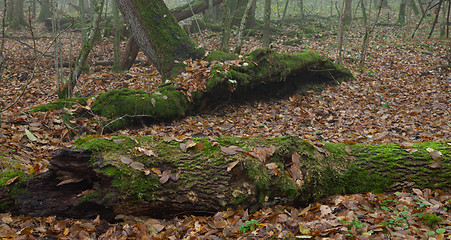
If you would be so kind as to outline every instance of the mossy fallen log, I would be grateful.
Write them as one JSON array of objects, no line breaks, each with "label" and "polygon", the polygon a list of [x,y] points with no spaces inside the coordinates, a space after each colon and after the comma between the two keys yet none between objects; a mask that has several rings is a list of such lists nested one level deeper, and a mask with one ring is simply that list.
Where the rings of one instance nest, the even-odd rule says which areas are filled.
[{"label": "mossy fallen log", "polygon": [[[258,49],[241,58],[235,55],[218,52],[214,52],[207,56],[204,63],[209,65],[188,73],[199,77],[186,80],[174,79],[171,83],[163,85],[150,94],[143,91],[126,89],[113,90],[99,95],[97,99],[92,105],[93,112],[101,116],[111,119],[113,123],[107,126],[113,129],[123,128],[137,122],[141,123],[143,119],[150,119],[156,121],[164,121],[171,120],[201,111],[207,107],[214,108],[219,104],[242,99],[248,100],[286,95],[314,86],[319,87],[323,84],[333,84],[353,78],[351,73],[315,52],[307,52],[292,54],[281,54],[269,49]],[[204,75],[203,71],[210,71],[209,76]],[[40,110],[46,110],[42,106]]]},{"label": "mossy fallen log", "polygon": [[118,214],[137,215],[149,215],[155,217],[168,217],[182,213],[212,213],[226,208],[240,206],[254,210],[262,206],[280,204],[304,205],[330,195],[373,191],[377,192],[409,189],[413,187],[449,190],[451,183],[451,146],[446,143],[438,142],[417,143],[412,145],[350,145],[334,143],[315,144],[293,137],[271,139],[238,138],[232,137],[185,139],[162,137],[133,137],[120,136],[111,138],[91,137],[78,140],[77,144],[84,149],[61,149],[50,161],[49,171],[39,175],[30,175],[17,171],[0,173],[0,209],[18,214],[46,216],[53,215],[86,218],[98,215],[111,220]]}]

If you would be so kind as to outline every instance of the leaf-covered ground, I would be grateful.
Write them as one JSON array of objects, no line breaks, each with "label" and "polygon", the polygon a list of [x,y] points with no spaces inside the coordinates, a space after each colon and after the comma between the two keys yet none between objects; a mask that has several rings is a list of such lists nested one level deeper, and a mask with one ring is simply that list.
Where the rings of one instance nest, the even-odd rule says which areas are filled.
[{"label": "leaf-covered ground", "polygon": [[[320,141],[375,144],[432,141],[444,141],[450,143],[451,129],[450,113],[451,97],[451,74],[449,68],[439,66],[448,65],[446,49],[451,47],[449,41],[426,39],[424,29],[413,39],[408,37],[412,30],[407,26],[377,26],[363,72],[357,68],[363,35],[358,25],[346,34],[345,49],[345,64],[357,76],[355,81],[327,87],[322,92],[314,91],[275,99],[231,105],[225,104],[216,110],[178,120],[135,129],[123,130],[110,134],[141,135],[156,135],[176,137],[217,136],[223,135],[268,138],[291,135],[314,141]],[[450,194],[439,191],[406,189],[406,192],[376,195],[372,193],[332,197],[304,208],[280,206],[265,209],[253,214],[241,209],[213,213],[209,216],[169,216],[169,220],[163,220],[118,216],[122,223],[110,224],[100,219],[84,220],[11,216],[7,213],[0,215],[0,237],[9,238],[105,238],[141,238],[172,239],[205,237],[209,239],[234,238],[280,238],[343,239],[347,238],[404,239],[451,239]],[[23,95],[12,107],[1,113],[0,140],[0,170],[21,169],[31,173],[45,171],[51,152],[58,148],[71,145],[73,139],[90,134],[101,134],[103,129],[96,117],[70,120],[70,124],[63,122],[61,111],[75,112],[79,106],[75,105],[66,109],[46,112],[27,112],[35,107],[56,100],[56,80],[50,34],[38,27],[34,30],[35,40],[22,37],[31,35],[28,31],[14,32],[5,41],[5,64],[0,86],[0,109],[4,109],[14,102],[28,83]],[[91,74],[81,78],[77,90],[81,96],[92,96],[111,89],[122,88],[153,90],[161,83],[160,76],[151,65],[145,63],[145,57],[139,56],[140,63],[134,65],[128,73],[115,74],[110,72],[111,67],[98,64],[112,59],[112,38],[105,38],[96,47],[90,58]],[[290,53],[311,49],[333,59],[337,59],[335,30],[326,22],[317,21],[301,26],[290,26],[285,34],[275,35],[271,46],[278,51]],[[61,46],[64,62],[70,64],[80,46],[78,33],[64,33]],[[216,34],[206,30],[202,34],[192,36],[207,49],[217,49],[220,42]],[[243,46],[244,53],[260,47],[260,35],[250,37]],[[69,76],[69,68],[63,68],[63,76]],[[29,47],[36,45],[39,52]]]}]

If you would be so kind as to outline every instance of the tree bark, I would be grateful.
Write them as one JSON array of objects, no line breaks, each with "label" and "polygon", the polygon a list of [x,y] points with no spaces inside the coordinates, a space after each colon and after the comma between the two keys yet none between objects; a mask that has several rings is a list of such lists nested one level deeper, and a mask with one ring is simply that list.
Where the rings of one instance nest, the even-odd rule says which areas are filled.
[{"label": "tree bark", "polygon": [[248,22],[249,16],[250,18],[252,8],[256,0],[248,0],[248,3],[244,12],[240,25],[237,42],[235,47],[234,52],[236,54],[240,54],[242,46],[243,36],[244,38],[244,32],[246,28]]},{"label": "tree bark", "polygon": [[[173,14],[177,21],[181,21],[201,12],[208,8],[208,0],[196,0],[192,2],[181,6],[171,10],[172,14]],[[122,55],[121,60],[121,67],[123,71],[130,69],[134,62],[139,51],[139,47],[138,44],[132,36],[127,40],[126,49]],[[223,0],[214,0],[213,3],[214,6],[220,4]]]},{"label": "tree bark", "polygon": [[[448,190],[451,185],[451,147],[443,142],[416,143],[409,147],[394,144],[384,145],[351,145],[332,143],[316,145],[298,138],[286,137],[269,140],[248,138],[224,137],[214,139],[202,138],[188,140],[154,137],[129,137],[123,136],[112,139],[90,137],[78,140],[77,144],[85,149],[61,149],[50,161],[49,171],[39,175],[28,175],[20,171],[5,172],[0,174],[0,207],[2,211],[33,216],[46,216],[53,215],[76,218],[93,218],[98,215],[107,220],[114,220],[115,215],[147,215],[160,218],[172,217],[173,214],[212,213],[239,205],[252,211],[264,206],[280,204],[302,205],[331,195],[375,191],[392,191],[413,188],[428,188]],[[434,157],[430,149],[442,154],[441,158]]]},{"label": "tree bark", "polygon": [[264,15],[264,26],[263,35],[262,46],[266,48],[267,47],[269,47],[270,41],[270,25],[271,7],[271,0],[265,0]]},{"label": "tree bark", "polygon": [[184,66],[183,61],[190,58],[197,59],[204,55],[203,49],[200,49],[191,41],[186,33],[178,24],[175,18],[162,0],[118,0],[119,7],[136,41],[145,54],[160,73],[164,79],[173,77],[184,70]]}]

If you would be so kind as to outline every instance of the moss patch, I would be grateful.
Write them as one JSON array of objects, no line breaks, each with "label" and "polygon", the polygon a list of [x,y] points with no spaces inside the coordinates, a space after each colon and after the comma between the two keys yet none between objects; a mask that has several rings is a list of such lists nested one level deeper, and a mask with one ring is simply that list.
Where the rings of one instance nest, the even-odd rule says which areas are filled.
[{"label": "moss patch", "polygon": [[99,115],[112,119],[117,121],[109,125],[114,129],[124,127],[130,124],[135,123],[137,118],[141,119],[146,118],[153,120],[162,121],[170,119],[174,119],[185,116],[189,106],[186,97],[181,93],[175,90],[176,89],[172,86],[159,87],[154,94],[149,94],[144,91],[140,90],[123,89],[113,90],[102,94],[98,97],[97,101],[93,103],[92,110]]},{"label": "moss patch", "polygon": [[73,108],[71,107],[75,104],[79,104],[84,106],[88,105],[87,104],[86,100],[92,97],[86,97],[82,98],[76,98],[64,99],[58,100],[52,103],[44,105],[38,106],[31,110],[33,112],[40,112],[38,111],[45,112],[51,110],[51,109],[56,110],[62,109],[65,108]]}]

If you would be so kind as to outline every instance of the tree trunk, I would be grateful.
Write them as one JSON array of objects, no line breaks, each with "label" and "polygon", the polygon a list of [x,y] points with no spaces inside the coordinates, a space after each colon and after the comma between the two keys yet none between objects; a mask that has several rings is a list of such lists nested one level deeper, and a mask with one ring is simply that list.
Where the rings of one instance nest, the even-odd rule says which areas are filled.
[{"label": "tree trunk", "polygon": [[124,51],[121,55],[121,70],[124,71],[129,70],[133,64],[134,63],[139,51],[139,47],[135,40],[133,36],[130,36],[130,37],[127,42],[126,47]]},{"label": "tree trunk", "polygon": [[271,7],[271,0],[265,0],[264,15],[264,26],[263,35],[262,46],[266,48],[267,47],[269,47],[270,41],[270,25]]},{"label": "tree trunk", "polygon": [[[208,8],[208,0],[196,0],[188,4],[183,5],[172,10],[171,11],[176,19],[177,21],[181,21],[203,11]],[[121,65],[122,71],[128,70],[133,64],[139,51],[139,47],[138,44],[133,37],[130,37],[127,42],[126,49],[121,56]],[[223,0],[214,0],[213,3],[214,6],[220,4]]]},{"label": "tree trunk", "polygon": [[187,59],[197,59],[204,55],[204,50],[199,48],[191,41],[186,33],[178,24],[175,18],[162,0],[118,0],[120,9],[136,41],[145,54],[160,73],[163,79],[172,77],[184,70],[184,66],[183,61]]},{"label": "tree trunk", "polygon": [[113,1],[113,5],[114,25],[114,32],[113,53],[113,69],[112,67],[113,72],[121,72],[122,70],[120,60],[121,62],[120,53],[120,47],[121,35],[120,31],[121,27],[119,19],[119,9],[116,1]]},{"label": "tree trunk", "polygon": [[280,25],[283,25],[285,21],[286,17],[286,15],[289,3],[289,0],[286,0],[283,12],[281,21]]},{"label": "tree trunk", "polygon": [[406,12],[407,0],[401,0],[399,12],[398,18],[398,22],[397,23],[401,25],[404,25],[406,21],[405,18],[406,20]]},{"label": "tree trunk", "polygon": [[82,48],[80,52],[76,62],[73,70],[70,76],[69,81],[65,87],[64,87],[59,94],[60,98],[72,97],[74,89],[76,85],[77,81],[80,76],[82,72],[83,67],[86,63],[90,52],[94,44],[96,38],[99,33],[99,25],[100,25],[104,2],[106,0],[99,0],[94,10],[93,15],[93,19],[91,28],[86,40],[82,44]]},{"label": "tree trunk", "polygon": [[[300,12],[301,19],[304,19],[305,15],[304,6],[304,0],[299,0],[299,4]],[[332,12],[332,7],[331,10]]]},{"label": "tree trunk", "polygon": [[231,52],[229,47],[230,41],[231,27],[233,18],[231,13],[230,2],[232,0],[225,0],[224,3],[223,23],[222,28],[221,49],[223,52],[227,53]]},{"label": "tree trunk", "polygon": [[250,18],[252,8],[256,0],[248,0],[248,3],[244,13],[240,25],[237,42],[234,51],[235,54],[239,54],[241,51],[243,38],[244,36],[244,32],[246,28],[248,22],[249,16]]},{"label": "tree trunk", "polygon": [[428,188],[448,190],[451,185],[451,148],[446,143],[438,142],[416,143],[409,147],[394,144],[384,145],[350,145],[335,143],[326,143],[321,146],[293,137],[276,138],[271,140],[263,139],[228,137],[185,140],[155,137],[130,137],[123,136],[112,138],[91,138],[79,139],[77,144],[87,150],[61,149],[50,161],[49,171],[39,175],[28,175],[18,170],[0,173],[0,207],[2,211],[33,216],[47,216],[52,215],[75,218],[93,218],[98,215],[111,222],[117,214],[134,215],[147,215],[160,218],[170,217],[174,214],[212,213],[239,205],[256,212],[260,207],[281,204],[299,206],[332,195],[373,191],[378,192],[417,188]]},{"label": "tree trunk", "polygon": [[[81,42],[83,43],[86,41],[87,37],[87,30],[88,32],[87,26],[86,13],[85,15],[86,9],[84,0],[79,0],[79,14],[80,18],[81,34]],[[87,61],[86,60],[83,64],[81,71],[83,73],[89,73],[90,69],[89,70],[90,67]]]},{"label": "tree trunk", "polygon": [[52,16],[51,8],[50,4],[50,0],[41,0],[40,3],[40,10],[38,18],[38,21],[43,22],[47,19],[51,18]]},{"label": "tree trunk", "polygon": [[[112,120],[104,125],[104,130],[114,130],[144,123],[153,123],[157,121],[170,121],[190,114],[194,114],[206,109],[210,110],[230,101],[238,103],[244,101],[256,100],[262,97],[279,97],[312,88],[316,84],[332,84],[354,78],[350,72],[333,63],[328,59],[319,55],[315,52],[308,52],[292,54],[280,54],[268,48],[254,50],[245,57],[238,59],[237,55],[214,51],[203,60],[194,62],[195,66],[188,67],[187,75],[192,75],[191,81],[186,81],[182,79],[174,79],[162,85],[151,94],[141,90],[120,89],[111,91],[101,94],[91,106],[92,111],[98,115]],[[235,60],[225,68],[217,62],[226,60]],[[46,108],[42,106],[35,111],[41,111]]]},{"label": "tree trunk", "polygon": [[8,7],[7,11],[7,15],[8,21],[12,29],[18,30],[22,27],[21,26],[25,24],[24,11],[24,0],[9,0],[7,6]]},{"label": "tree trunk", "polygon": [[344,12],[343,10],[345,25],[347,25],[351,24],[352,20],[352,0],[343,0],[345,1]]}]

